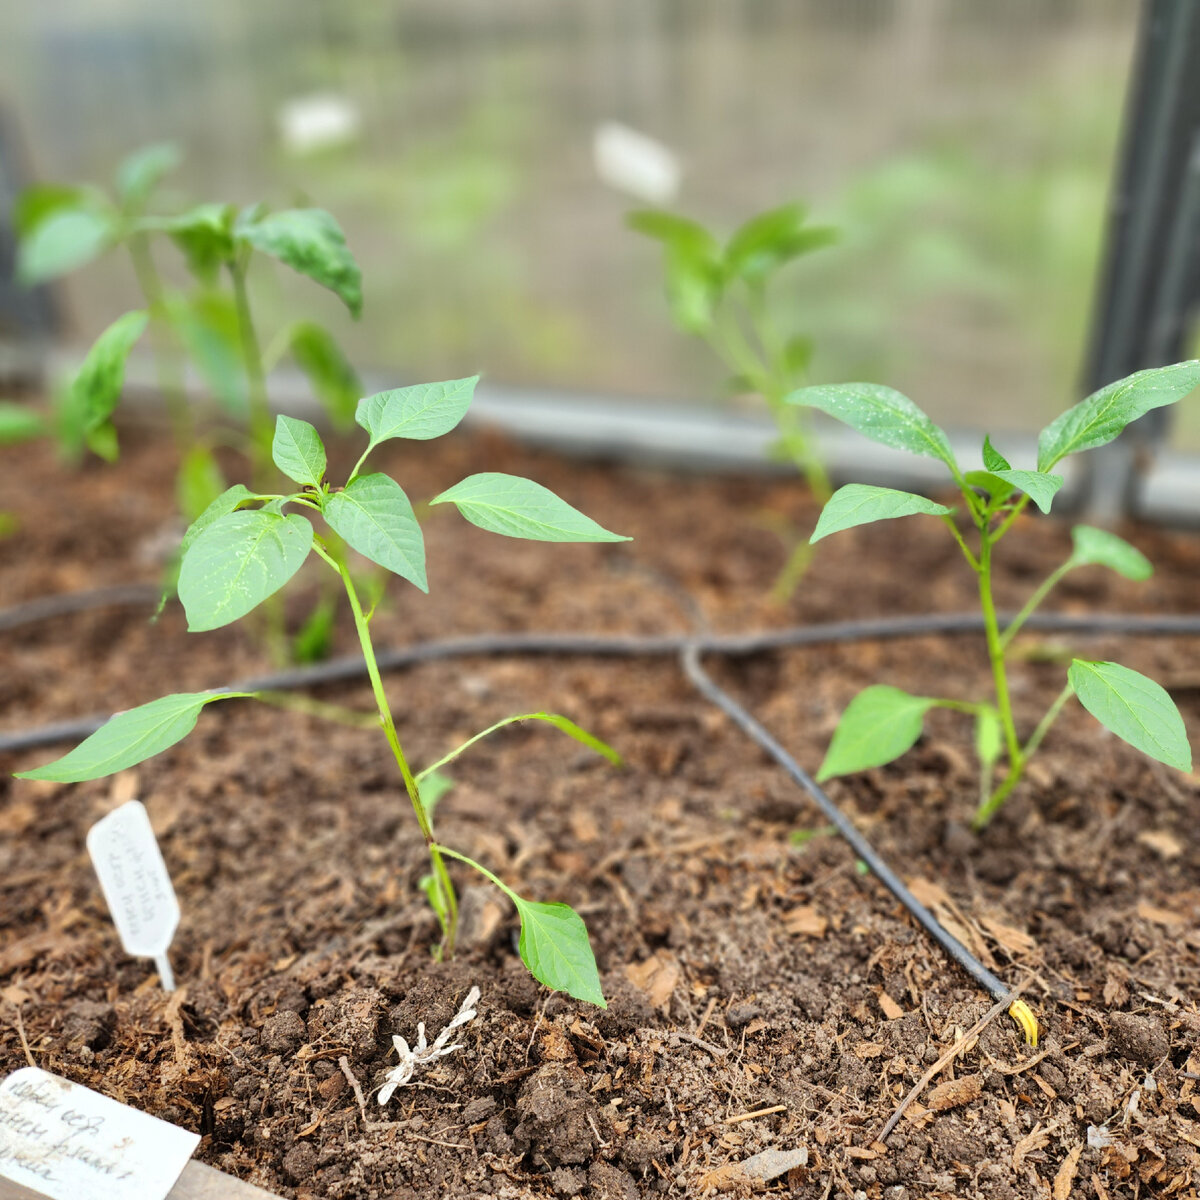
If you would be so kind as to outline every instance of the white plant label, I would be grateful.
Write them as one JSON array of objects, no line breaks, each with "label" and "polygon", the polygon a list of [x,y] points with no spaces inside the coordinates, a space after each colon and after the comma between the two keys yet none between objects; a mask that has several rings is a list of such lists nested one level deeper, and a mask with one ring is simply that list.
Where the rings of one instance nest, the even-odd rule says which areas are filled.
[{"label": "white plant label", "polygon": [[87,847],[125,951],[132,956],[154,958],[164,990],[173,991],[175,987],[167,953],[180,918],[179,905],[145,808],[139,801],[133,800],[122,805],[93,825],[87,836]]},{"label": "white plant label", "polygon": [[199,1143],[199,1136],[38,1068],[22,1068],[0,1082],[0,1176],[53,1200],[165,1200]]}]

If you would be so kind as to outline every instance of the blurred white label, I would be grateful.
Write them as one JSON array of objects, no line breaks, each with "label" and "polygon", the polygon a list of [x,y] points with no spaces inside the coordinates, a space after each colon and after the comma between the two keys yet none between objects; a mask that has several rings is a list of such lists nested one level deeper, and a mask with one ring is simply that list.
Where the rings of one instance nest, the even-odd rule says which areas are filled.
[{"label": "blurred white label", "polygon": [[361,125],[361,115],[356,105],[348,99],[335,93],[319,93],[290,100],[281,106],[278,113],[278,127],[285,148],[295,154],[312,153],[350,143],[358,137]]},{"label": "blurred white label", "polygon": [[656,205],[670,204],[678,194],[681,178],[681,168],[677,156],[665,145],[623,124],[608,121],[596,129],[593,142],[593,153],[595,169],[601,180],[614,189],[627,193],[641,201]]},{"label": "blurred white label", "polygon": [[165,957],[180,918],[179,905],[145,808],[139,801],[132,800],[119,807],[92,826],[87,836],[87,848],[125,951],[130,955],[155,958],[165,990],[174,990],[174,983]]},{"label": "blurred white label", "polygon": [[164,1200],[174,1186],[201,1137],[38,1068],[22,1068],[0,1082],[0,1177],[25,1186],[52,1200]]}]

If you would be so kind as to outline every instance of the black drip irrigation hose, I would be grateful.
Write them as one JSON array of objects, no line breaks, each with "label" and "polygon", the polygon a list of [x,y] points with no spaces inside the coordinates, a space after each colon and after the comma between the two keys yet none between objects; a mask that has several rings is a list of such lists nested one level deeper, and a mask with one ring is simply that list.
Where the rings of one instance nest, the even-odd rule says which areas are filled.
[{"label": "black drip irrigation hose", "polygon": [[[700,665],[702,653],[747,656],[778,648],[862,640],[973,633],[983,629],[982,617],[973,613],[882,618],[821,624],[742,635],[670,635],[648,636],[541,634],[480,635],[431,642],[381,652],[376,656],[381,671],[458,657],[522,654],[611,657],[680,656],[686,675],[703,696],[722,710],[806,791],[855,852],[946,954],[997,1001],[1004,1001],[1031,1044],[1036,1044],[1038,1025],[1027,1004],[938,923],[823,790],[751,714],[715,684]],[[1200,636],[1200,616],[1143,617],[1123,615],[1088,617],[1035,613],[1024,623],[1027,629],[1087,636]],[[334,683],[362,677],[367,667],[358,655],[239,681],[219,690],[244,692],[276,691]],[[109,718],[91,717],[0,735],[0,753],[9,753],[89,736]]]},{"label": "black drip irrigation hose", "polygon": [[162,584],[126,584],[75,592],[61,593],[18,604],[0,611],[0,631],[7,631],[32,623],[90,610],[109,607],[137,607],[157,605],[163,591]]}]

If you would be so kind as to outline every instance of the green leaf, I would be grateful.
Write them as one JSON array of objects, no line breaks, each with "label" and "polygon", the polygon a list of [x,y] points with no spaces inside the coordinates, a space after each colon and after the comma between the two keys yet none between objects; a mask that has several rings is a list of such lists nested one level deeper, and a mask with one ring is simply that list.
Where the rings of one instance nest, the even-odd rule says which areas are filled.
[{"label": "green leaf", "polygon": [[408,498],[399,484],[385,474],[377,473],[354,478],[343,490],[332,495],[326,503],[323,514],[327,522],[354,550],[412,583],[424,592],[428,592],[423,535]]},{"label": "green leaf", "polygon": [[583,919],[569,906],[562,903],[532,902],[512,894],[522,924],[519,945],[520,957],[534,978],[546,986],[602,1008],[607,1008],[602,992],[594,956]]},{"label": "green leaf", "polygon": [[629,214],[627,221],[630,227],[663,243],[665,252],[667,295],[673,318],[679,327],[689,333],[702,333],[709,328],[725,282],[722,251],[714,236],[700,224],[687,218],[656,210],[644,210]]},{"label": "green leaf", "polygon": [[107,776],[144,761],[182,740],[195,726],[201,710],[206,704],[245,694],[233,692],[195,692],[169,695],[132,709],[115,714],[103,726],[64,756],[33,770],[18,773],[19,778],[65,782],[77,782]]},{"label": "green leaf", "polygon": [[85,431],[84,438],[87,447],[95,454],[103,460],[109,463],[115,463],[119,456],[119,447],[116,429],[111,420],[106,419]]},{"label": "green leaf", "polygon": [[541,485],[521,477],[500,473],[480,473],[468,477],[433,499],[431,505],[453,502],[464,518],[482,529],[512,537],[551,542],[614,542],[632,540],[608,531]]},{"label": "green leaf", "polygon": [[803,205],[796,203],[765,212],[750,219],[732,235],[725,249],[725,264],[729,274],[741,278],[754,285],[760,285],[776,269],[797,257],[837,242],[837,231],[830,227],[804,227],[806,211]]},{"label": "green leaf", "polygon": [[1181,715],[1167,692],[1156,682],[1137,672],[1113,662],[1096,662],[1074,659],[1068,671],[1069,682],[1082,705],[1107,729],[1148,756],[1185,772],[1192,769],[1191,749]]},{"label": "green leaf", "polygon": [[630,213],[626,219],[627,225],[632,229],[696,259],[717,263],[721,256],[720,247],[715,237],[701,224],[688,218],[660,210],[639,210]]},{"label": "green leaf", "polygon": [[948,515],[954,510],[921,496],[895,489],[859,484],[849,484],[838,489],[824,506],[809,542],[814,543],[829,535],[852,527],[886,519],[897,518],[915,514]]},{"label": "green leaf", "polygon": [[1100,389],[1062,414],[1039,434],[1038,470],[1047,471],[1067,455],[1110,443],[1132,422],[1152,410],[1175,402],[1185,397],[1200,384],[1200,360],[1191,360],[1167,366],[1140,371]]},{"label": "green leaf", "polygon": [[12,444],[32,439],[45,434],[48,430],[45,418],[35,410],[22,403],[4,401],[0,401],[0,444]]},{"label": "green leaf", "polygon": [[1140,582],[1150,578],[1153,573],[1153,565],[1142,553],[1125,540],[1107,531],[1084,525],[1077,525],[1072,528],[1073,552],[1071,558],[1072,565],[1077,566],[1096,564],[1105,566],[1128,579]]},{"label": "green leaf", "polygon": [[170,321],[216,400],[233,416],[242,418],[248,409],[247,389],[235,302],[227,293],[201,288],[190,295],[172,294],[164,298],[164,305]]},{"label": "green leaf", "polygon": [[192,522],[199,518],[226,489],[226,480],[211,450],[203,444],[196,444],[186,451],[177,474],[175,486],[177,504],[185,517]]},{"label": "green leaf", "polygon": [[985,468],[989,472],[999,472],[1012,469],[1009,461],[994,448],[990,440],[990,435],[986,435],[984,441],[982,455]]},{"label": "green leaf", "polygon": [[62,208],[51,213],[35,225],[18,245],[16,277],[24,286],[34,286],[62,276],[95,259],[113,243],[116,232],[112,221],[106,214],[88,209]]},{"label": "green leaf", "polygon": [[253,510],[232,512],[205,526],[190,545],[183,557],[177,590],[187,615],[189,631],[197,632],[218,628],[239,619],[283,586],[300,569],[312,545],[312,525],[301,516]]},{"label": "green leaf", "polygon": [[885,685],[874,685],[863,690],[852,700],[843,713],[817,777],[819,781],[885,764],[899,757],[910,749],[920,737],[925,713],[938,703],[935,699],[913,696],[899,689]]},{"label": "green leaf", "polygon": [[470,406],[479,375],[467,378],[443,382],[422,384],[386,391],[364,398],[358,404],[354,420],[369,433],[371,447],[391,438],[427,440],[439,437],[453,429],[462,419]]},{"label": "green leaf", "polygon": [[142,209],[154,189],[164,176],[177,168],[182,160],[182,154],[177,144],[166,142],[148,146],[135,152],[122,161],[116,172],[115,181],[117,194],[126,212],[136,212]]},{"label": "green leaf", "polygon": [[303,322],[292,327],[289,342],[290,350],[294,360],[307,377],[317,398],[336,430],[345,431],[353,421],[362,388],[358,375],[332,335],[322,327],[313,323]]},{"label": "green leaf", "polygon": [[216,283],[221,266],[234,259],[234,247],[232,231],[235,211],[232,205],[211,202],[198,205],[184,213],[171,218],[143,223],[146,227],[165,231],[183,253],[189,270],[202,282],[210,286]]},{"label": "green leaf", "polygon": [[869,383],[849,383],[802,388],[786,397],[787,402],[816,408],[840,420],[869,438],[888,446],[939,459],[956,472],[957,466],[947,435],[910,400],[899,392],[885,386]]},{"label": "green leaf", "polygon": [[981,489],[987,493],[992,504],[998,505],[1008,498],[1014,490],[1014,485],[998,475],[986,470],[973,470],[965,473],[964,480],[968,486]]},{"label": "green leaf", "polygon": [[19,239],[25,239],[33,232],[34,228],[53,214],[69,210],[90,210],[102,213],[106,205],[104,197],[95,189],[73,185],[53,184],[42,183],[29,186],[20,193],[13,206],[11,217],[12,228]]},{"label": "green leaf", "polygon": [[65,424],[73,436],[87,440],[87,436],[107,424],[121,397],[128,354],[146,328],[148,316],[145,311],[138,310],[124,314],[103,331],[93,344],[66,392],[63,405]]},{"label": "green leaf", "polygon": [[975,749],[981,764],[985,767],[992,767],[998,760],[1003,748],[1003,731],[998,711],[990,705],[979,709],[976,714],[974,735]]},{"label": "green leaf", "polygon": [[254,222],[238,221],[236,234],[256,248],[335,292],[355,317],[360,316],[362,305],[361,271],[347,245],[341,228],[331,213],[314,208],[288,210],[268,215]]},{"label": "green leaf", "polygon": [[283,474],[300,484],[319,488],[326,469],[326,452],[316,428],[308,422],[280,414],[277,418],[272,448],[272,457],[275,464]]},{"label": "green leaf", "polygon": [[572,738],[593,750],[615,765],[620,766],[623,760],[617,751],[564,716],[543,712],[536,712],[507,717],[483,730],[459,745],[430,766],[423,769],[417,776],[418,781],[433,774],[440,768],[452,761],[473,745],[495,732],[512,724],[534,719],[549,723]]},{"label": "green leaf", "polygon": [[1042,512],[1048,514],[1054,497],[1063,484],[1063,477],[1058,475],[1024,470],[1001,469],[994,472],[995,476],[1028,495]]},{"label": "green leaf", "polygon": [[427,815],[432,816],[437,805],[441,799],[453,789],[455,782],[451,777],[439,771],[431,769],[427,772],[423,772],[419,780],[419,792],[422,805]]},{"label": "green leaf", "polygon": [[180,547],[180,558],[185,557],[190,547],[202,531],[220,518],[234,512],[240,504],[257,499],[256,495],[239,482],[232,486],[213,499],[209,504],[191,523],[185,532]]}]

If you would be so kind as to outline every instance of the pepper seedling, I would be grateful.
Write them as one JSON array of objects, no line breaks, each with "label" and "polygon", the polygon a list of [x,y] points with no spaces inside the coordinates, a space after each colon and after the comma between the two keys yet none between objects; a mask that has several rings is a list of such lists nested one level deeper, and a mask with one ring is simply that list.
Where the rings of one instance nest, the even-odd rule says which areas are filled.
[{"label": "pepper seedling", "polygon": [[[811,338],[797,333],[784,336],[773,312],[771,288],[778,272],[791,262],[838,240],[834,228],[808,224],[805,205],[792,203],[756,214],[736,229],[724,244],[700,222],[659,209],[635,211],[628,216],[629,227],[663,244],[668,304],[674,321],[683,332],[701,337],[731,373],[731,390],[758,393],[766,403],[780,434],[773,452],[795,464],[822,506],[829,500],[832,488],[803,408],[786,403],[786,396],[802,382],[814,352]],[[789,598],[811,558],[811,545],[803,538],[792,551],[772,590],[777,599]]]},{"label": "pepper seedling", "polygon": [[[1031,502],[1046,514],[1064,480],[1053,469],[1069,455],[1111,443],[1128,424],[1152,410],[1181,400],[1200,384],[1200,359],[1135,373],[1097,391],[1056,418],[1039,434],[1036,470],[1015,469],[985,436],[980,470],[961,471],[946,433],[907,397],[889,387],[864,383],[803,388],[789,395],[787,403],[820,409],[881,444],[941,460],[961,494],[964,512],[978,542],[973,550],[955,523],[953,509],[922,496],[894,489],[852,483],[838,489],[823,509],[811,541],[866,523],[916,514],[941,517],[976,576],[995,695],[990,703],[916,696],[889,685],[873,685],[858,694],[843,713],[819,773],[819,781],[892,762],[916,744],[929,709],[948,708],[974,717],[976,750],[981,766],[980,802],[972,822],[977,831],[986,826],[1021,780],[1027,765],[1072,694],[1107,729],[1147,755],[1185,772],[1191,769],[1191,751],[1181,715],[1166,691],[1152,679],[1116,663],[1073,658],[1062,690],[1025,741],[1019,736],[1010,696],[1007,654],[1018,631],[1054,586],[1070,571],[1090,565],[1104,566],[1132,580],[1146,580],[1153,569],[1141,552],[1112,533],[1080,524],[1073,529],[1073,552],[1031,595],[1023,608],[1002,627],[993,598],[993,553]],[[1002,780],[994,786],[994,771],[1003,758],[1008,766]]]},{"label": "pepper seedling", "polygon": [[[445,860],[458,860],[482,874],[513,901],[521,922],[519,953],[532,975],[547,986],[603,1007],[605,1003],[584,921],[567,904],[527,901],[479,863],[436,839],[431,812],[445,781],[439,770],[482,738],[514,722],[531,719],[545,721],[616,764],[621,760],[613,749],[563,716],[541,712],[506,718],[474,736],[419,772],[412,769],[402,747],[383,685],[359,590],[344,561],[328,551],[326,534],[313,529],[313,515],[359,554],[428,592],[423,533],[402,486],[384,472],[361,473],[366,457],[382,442],[396,438],[430,440],[451,431],[467,412],[478,377],[390,390],[360,400],[355,420],[370,435],[367,446],[343,486],[333,487],[326,478],[326,452],[316,428],[304,421],[279,415],[273,442],[274,463],[300,489],[282,494],[258,493],[238,483],[222,493],[184,534],[178,592],[191,631],[215,630],[245,616],[289,582],[312,552],[338,576],[347,596],[375,699],[379,722],[397,765],[429,854],[431,874],[423,885],[441,926],[440,956],[454,953],[459,907]],[[118,714],[68,754],[19,777],[67,782],[99,778],[139,763],[185,738],[207,704],[234,698],[260,698],[256,693],[213,691],[170,695]],[[552,542],[616,542],[630,540],[605,529],[536,482],[506,473],[473,474],[434,498],[430,505],[453,504],[472,525],[511,537]]]}]

